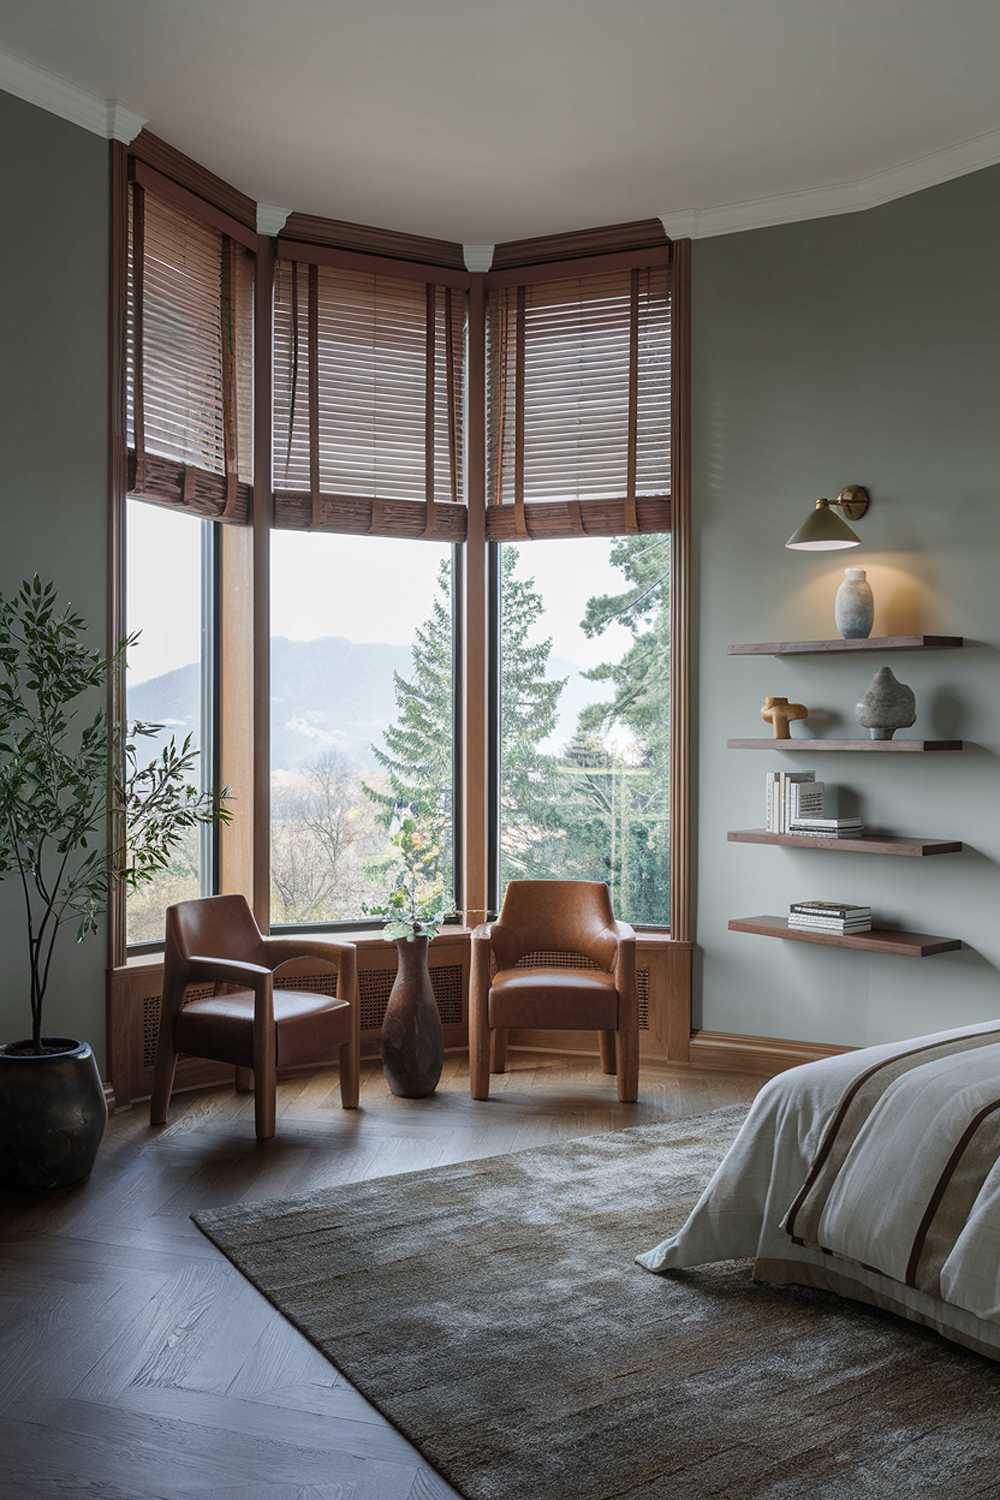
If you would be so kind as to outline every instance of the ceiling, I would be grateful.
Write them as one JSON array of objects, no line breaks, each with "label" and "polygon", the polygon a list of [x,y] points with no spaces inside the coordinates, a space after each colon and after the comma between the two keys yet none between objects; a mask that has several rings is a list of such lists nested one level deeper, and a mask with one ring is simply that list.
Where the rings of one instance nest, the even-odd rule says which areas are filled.
[{"label": "ceiling", "polygon": [[668,217],[793,194],[807,195],[791,218],[840,208],[808,209],[814,190],[841,187],[828,203],[864,207],[859,181],[973,142],[902,182],[883,198],[999,158],[1000,120],[1000,5],[991,0],[612,0],[0,0],[0,49],[142,115],[151,129],[258,200],[305,212],[469,242],[489,242],[659,215]]}]

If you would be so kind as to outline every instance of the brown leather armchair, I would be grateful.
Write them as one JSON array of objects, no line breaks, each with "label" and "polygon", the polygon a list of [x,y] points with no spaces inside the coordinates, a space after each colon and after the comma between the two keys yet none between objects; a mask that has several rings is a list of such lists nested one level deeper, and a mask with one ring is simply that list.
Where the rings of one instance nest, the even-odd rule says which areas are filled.
[{"label": "brown leather armchair", "polygon": [[[176,903],[167,909],[163,993],[150,1117],[152,1125],[166,1124],[178,1055],[186,1054],[234,1065],[238,1090],[255,1093],[256,1138],[269,1140],[275,1133],[277,1069],[333,1060],[339,1051],[341,1100],[345,1109],[357,1108],[359,1089],[360,1026],[357,986],[356,951],[352,943],[297,937],[263,937],[244,896],[226,895]],[[305,957],[322,959],[337,967],[337,997],[274,987],[273,972],[288,961]],[[190,984],[214,983],[217,992],[183,1004],[185,990]],[[239,987],[219,994],[219,985]]]},{"label": "brown leather armchair", "polygon": [[631,927],[614,919],[608,887],[604,883],[575,881],[514,881],[509,882],[498,921],[476,928],[472,937],[470,992],[470,1082],[472,1097],[480,1101],[489,1098],[492,1043],[492,1071],[505,1072],[507,1036],[510,1027],[597,1030],[605,1074],[617,1074],[618,1098],[623,1102],[635,1102],[638,1096],[638,1001],[635,972],[635,935]]}]

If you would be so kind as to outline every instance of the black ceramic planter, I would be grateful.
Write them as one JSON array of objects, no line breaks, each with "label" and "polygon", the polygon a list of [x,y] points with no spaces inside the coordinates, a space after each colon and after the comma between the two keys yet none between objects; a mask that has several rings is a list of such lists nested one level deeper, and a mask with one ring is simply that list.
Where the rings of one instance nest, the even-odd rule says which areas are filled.
[{"label": "black ceramic planter", "polygon": [[96,1060],[89,1044],[62,1038],[43,1038],[43,1045],[53,1050],[39,1056],[25,1051],[23,1042],[0,1045],[0,1179],[6,1186],[36,1191],[76,1185],[89,1176],[107,1123],[107,1108]]}]

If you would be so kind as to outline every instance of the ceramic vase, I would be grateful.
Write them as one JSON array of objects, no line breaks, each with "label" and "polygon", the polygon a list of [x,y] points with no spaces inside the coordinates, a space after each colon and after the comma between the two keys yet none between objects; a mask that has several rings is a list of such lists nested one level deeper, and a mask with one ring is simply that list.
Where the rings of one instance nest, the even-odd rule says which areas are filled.
[{"label": "ceramic vase", "polygon": [[383,1069],[393,1095],[406,1098],[423,1098],[434,1092],[442,1071],[444,1054],[442,1028],[429,974],[427,937],[417,937],[411,940],[397,940],[398,966],[382,1027]]},{"label": "ceramic vase", "polygon": [[882,667],[876,673],[863,699],[856,705],[856,716],[859,724],[868,729],[872,740],[891,740],[896,729],[910,726],[916,721],[915,696],[912,689],[898,681],[889,667]]},{"label": "ceramic vase", "polygon": [[844,578],[837,591],[835,599],[835,620],[837,628],[844,639],[865,639],[870,635],[874,618],[874,597],[864,569],[852,567],[844,569]]}]

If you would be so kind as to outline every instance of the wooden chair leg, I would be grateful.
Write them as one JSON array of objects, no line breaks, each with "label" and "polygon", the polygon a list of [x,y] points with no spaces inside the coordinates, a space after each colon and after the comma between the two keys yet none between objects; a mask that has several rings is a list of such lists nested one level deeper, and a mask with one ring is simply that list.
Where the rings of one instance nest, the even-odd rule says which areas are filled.
[{"label": "wooden chair leg", "polygon": [[339,1050],[340,1064],[340,1088],[342,1109],[357,1109],[359,1101],[359,1074],[360,1070],[359,1039],[353,1035],[349,1041],[341,1045]]},{"label": "wooden chair leg", "polygon": [[616,1033],[612,1030],[601,1030],[598,1035],[602,1068],[603,1073],[607,1075],[614,1075],[617,1071]]},{"label": "wooden chair leg", "polygon": [[254,1070],[255,1118],[255,1129],[257,1138],[260,1142],[274,1137],[276,1126],[276,1071],[272,1068],[259,1068]]},{"label": "wooden chair leg", "polygon": [[489,1027],[485,1024],[479,1028],[473,1028],[470,1022],[470,1091],[473,1099],[480,1101],[488,1100],[490,1092],[490,1068],[491,1034]]},{"label": "wooden chair leg", "polygon": [[350,1008],[350,1029],[348,1039],[339,1049],[341,1106],[345,1109],[357,1109],[359,1101],[360,1075],[360,1002],[355,953],[350,950],[341,955],[337,976],[337,997],[348,1001]]},{"label": "wooden chair leg", "polygon": [[474,939],[472,945],[469,990],[469,1050],[470,1092],[473,1099],[483,1101],[489,1099],[491,1038],[489,1020],[490,952],[488,943]]},{"label": "wooden chair leg", "polygon": [[164,1125],[168,1122],[170,1100],[174,1083],[178,1055],[173,1043],[172,1026],[161,1026],[157,1049],[153,1085],[150,1102],[150,1125]]},{"label": "wooden chair leg", "polygon": [[508,1028],[494,1028],[491,1034],[492,1040],[491,1073],[503,1074],[507,1071]]},{"label": "wooden chair leg", "polygon": [[244,1094],[254,1093],[254,1076],[252,1068],[241,1067],[237,1066],[235,1070],[235,1088],[237,1093]]},{"label": "wooden chair leg", "polygon": [[621,1020],[618,1032],[618,1066],[617,1089],[619,1100],[624,1103],[633,1103],[638,1100],[639,1048],[638,1013],[637,1009]]}]

